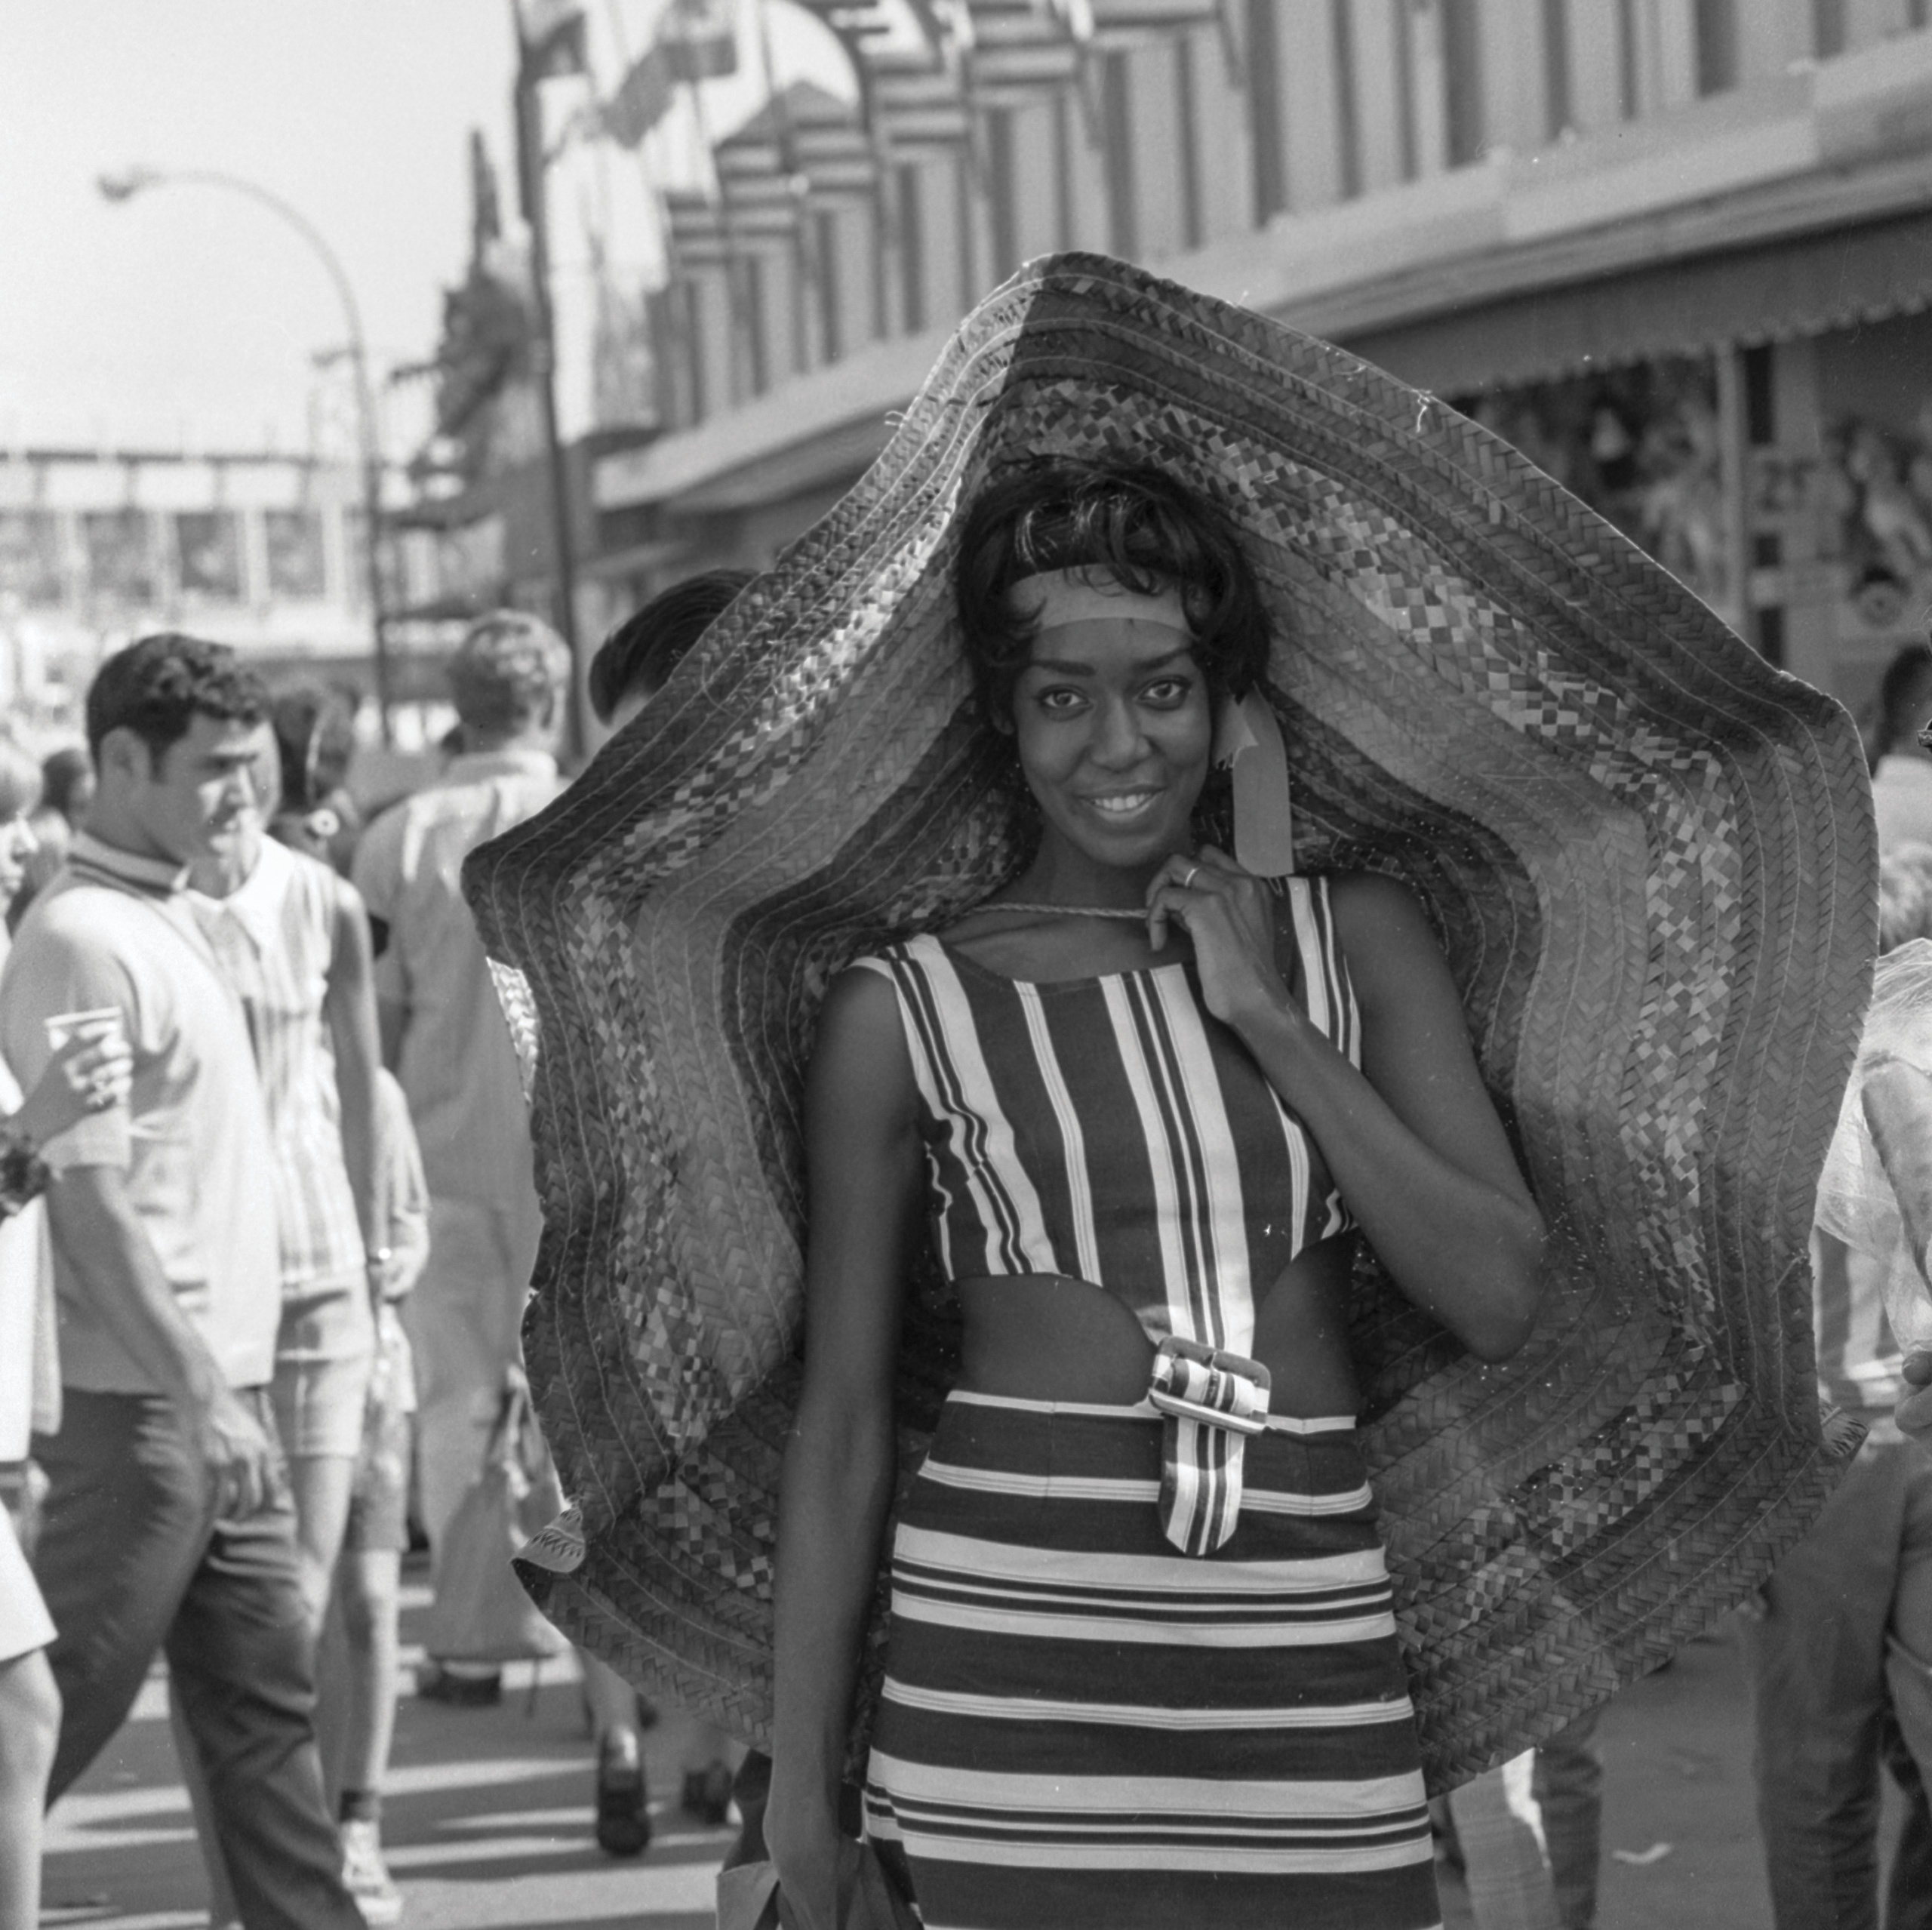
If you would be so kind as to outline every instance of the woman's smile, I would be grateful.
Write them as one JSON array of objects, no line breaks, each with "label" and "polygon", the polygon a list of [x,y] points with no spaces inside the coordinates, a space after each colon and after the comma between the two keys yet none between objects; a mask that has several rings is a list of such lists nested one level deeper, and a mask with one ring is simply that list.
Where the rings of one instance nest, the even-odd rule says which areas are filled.
[{"label": "woman's smile", "polygon": [[1104,817],[1121,824],[1143,815],[1161,796],[1161,787],[1149,786],[1125,790],[1089,794],[1083,800]]}]

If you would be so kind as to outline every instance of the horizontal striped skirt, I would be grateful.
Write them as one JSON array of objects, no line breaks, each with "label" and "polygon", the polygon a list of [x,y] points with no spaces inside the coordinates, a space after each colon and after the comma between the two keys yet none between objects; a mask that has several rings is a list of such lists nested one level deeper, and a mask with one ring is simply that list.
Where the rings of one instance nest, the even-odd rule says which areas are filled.
[{"label": "horizontal striped skirt", "polygon": [[1209,1557],[1184,1556],[1163,1538],[1155,1506],[1161,1470],[1161,1418],[1149,1408],[1041,1403],[955,1393],[901,1516],[892,1556],[892,1627],[866,1789],[868,1834],[915,1898],[928,1930],[1427,1930],[1440,1921],[1418,1748],[1371,1494],[1351,1421],[1275,1420],[1246,1445],[1245,1496],[1233,1539]]}]

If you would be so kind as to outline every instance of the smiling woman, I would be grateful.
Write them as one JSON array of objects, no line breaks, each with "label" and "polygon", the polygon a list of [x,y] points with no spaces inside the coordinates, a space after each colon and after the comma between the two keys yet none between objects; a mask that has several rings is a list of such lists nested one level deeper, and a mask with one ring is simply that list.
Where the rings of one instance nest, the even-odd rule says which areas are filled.
[{"label": "smiling woman", "polygon": [[1476,1070],[1446,965],[1406,894],[1369,878],[1258,879],[1205,839],[1200,817],[1217,719],[1262,676],[1268,633],[1240,543],[1218,516],[1155,469],[1056,463],[989,492],[968,517],[955,581],[982,706],[1038,812],[1038,843],[1017,879],[959,922],[862,959],[832,988],[808,1082],[807,1370],[780,1514],[776,1771],[766,1832],[786,1892],[808,1922],[833,1922],[838,1763],[854,1681],[850,1657],[890,1484],[893,1354],[914,1230],[927,1220],[964,1316],[961,1374],[894,1537],[894,1615],[866,1787],[868,1833],[929,1921],[962,1926],[1181,1923],[1211,1882],[1217,1923],[1263,1925],[1302,1915],[1417,1930],[1438,1920],[1419,1747],[1355,1417],[1344,1297],[1358,1227],[1367,1230],[1400,1288],[1486,1359],[1513,1353],[1534,1319],[1543,1226]]},{"label": "smiling woman", "polygon": [[[1843,713],[1774,671],[1614,531],[1478,426],[1336,350],[1117,262],[1073,255],[1033,264],[968,318],[875,469],[708,631],[653,703],[545,817],[472,856],[466,882],[491,952],[526,972],[543,1041],[533,1086],[547,1233],[526,1330],[532,1381],[585,1531],[543,1581],[546,1607],[645,1682],[772,1740],[771,1538],[782,1441],[776,1775],[768,1835],[801,1921],[826,1918],[832,1790],[869,1765],[869,1829],[935,1923],[1432,1922],[1412,1735],[1387,1647],[1384,1540],[1425,1775],[1451,1787],[1600,1701],[1755,1584],[1829,1484],[1814,1373],[1784,1341],[1805,1322],[1810,1201],[1863,1003],[1872,895],[1866,780]],[[968,518],[1051,457],[1109,476],[1150,465],[1179,490],[1133,484],[1081,543],[1017,553],[1010,518],[963,564]],[[1244,687],[1239,576],[1217,576],[1215,526],[1233,528],[1266,616],[1266,669]],[[1293,839],[1252,840],[1254,774],[1275,735],[1289,750]],[[1232,854],[1211,762],[1238,693],[1232,786]],[[1540,1225],[1496,1119],[1502,1107],[1552,1228],[1535,1288]],[[889,1587],[872,1579],[896,1498]]]}]

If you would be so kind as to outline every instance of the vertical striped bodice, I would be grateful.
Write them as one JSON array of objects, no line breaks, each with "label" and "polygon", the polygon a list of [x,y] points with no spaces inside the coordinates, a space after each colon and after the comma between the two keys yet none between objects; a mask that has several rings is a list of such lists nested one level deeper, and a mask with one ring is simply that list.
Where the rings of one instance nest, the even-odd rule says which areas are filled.
[{"label": "vertical striped bodice", "polygon": [[[1274,1092],[1238,1038],[1205,1011],[1192,964],[1179,962],[1069,981],[1022,982],[992,972],[928,934],[858,962],[894,983],[919,1094],[935,1245],[949,1279],[1057,1274],[1099,1284],[1128,1304],[1151,1337],[1177,1334],[1245,1353],[1251,1350],[1255,1297],[1305,1248],[1354,1225],[1302,1122]],[[1359,1017],[1333,922],[1324,879],[1288,879],[1302,1002],[1312,1022],[1352,1062],[1359,1063]]]}]

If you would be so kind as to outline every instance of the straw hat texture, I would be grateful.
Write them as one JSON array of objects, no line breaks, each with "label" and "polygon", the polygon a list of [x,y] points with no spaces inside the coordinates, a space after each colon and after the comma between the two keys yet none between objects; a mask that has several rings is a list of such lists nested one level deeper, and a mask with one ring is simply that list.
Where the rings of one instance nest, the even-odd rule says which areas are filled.
[{"label": "straw hat texture", "polygon": [[[492,955],[520,974],[537,1051],[532,1102],[545,1233],[524,1337],[546,1430],[576,1510],[523,1571],[561,1625],[623,1672],[761,1743],[769,1738],[774,1502],[783,1437],[797,1388],[804,1224],[800,1090],[821,996],[848,960],[890,937],[951,921],[1008,878],[1025,857],[998,746],[977,716],[949,585],[962,510],[994,478],[1042,454],[1153,461],[1226,510],[1242,532],[1274,626],[1270,693],[1290,746],[1299,869],[1393,874],[1429,907],[1460,987],[1481,1064],[1552,1228],[1546,1308],[1529,1345],[1502,1367],[1478,1364],[1361,1261],[1353,1325],[1371,1452],[1432,1785],[1446,1787],[1534,1741],[1658,1662],[1755,1585],[1821,1505],[1857,1430],[1820,1424],[1806,1246],[1814,1191],[1869,991],[1876,872],[1869,793],[1855,731],[1835,703],[1768,666],[1627,540],[1489,432],[1332,346],[1107,258],[1066,254],[1029,265],[967,317],[873,469],[709,631],[660,695],[549,811],[474,854],[465,882]],[[912,1284],[898,1393],[905,1481],[947,1385],[957,1316],[928,1266]],[[882,1584],[870,1638],[869,1695],[884,1626]]]}]

